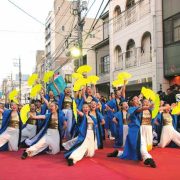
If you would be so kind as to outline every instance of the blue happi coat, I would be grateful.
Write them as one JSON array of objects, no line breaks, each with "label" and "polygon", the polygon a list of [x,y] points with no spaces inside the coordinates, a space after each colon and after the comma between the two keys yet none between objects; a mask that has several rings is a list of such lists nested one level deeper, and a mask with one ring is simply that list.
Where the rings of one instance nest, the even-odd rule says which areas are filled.
[{"label": "blue happi coat", "polygon": [[[69,158],[69,157],[77,148],[81,146],[81,145],[84,141],[86,137],[87,131],[87,117],[84,115],[83,117],[79,117],[79,122],[81,122],[79,126],[79,131],[78,129],[79,135],[78,133],[77,139],[74,145],[64,154],[65,158]],[[94,122],[94,126],[93,126],[95,137],[96,135],[97,141],[101,141],[100,140],[97,135],[98,134],[97,130],[98,132],[98,124],[97,119],[90,115],[89,115],[92,119]],[[100,144],[99,142],[96,143]]]},{"label": "blue happi coat", "polygon": [[120,157],[121,159],[136,160],[141,160],[140,145],[140,127],[141,123],[139,117],[139,113],[135,112],[137,111],[139,107],[134,107],[134,106],[129,108],[128,112],[130,116],[129,118],[130,122],[128,125],[129,129],[128,130],[128,134],[126,140],[124,149],[123,153]]},{"label": "blue happi coat", "polygon": [[[7,128],[9,125],[11,117],[12,110],[7,109],[5,110],[4,110],[3,114],[2,125],[0,131],[0,135],[5,132]],[[20,122],[19,120],[19,139],[18,143],[19,141],[18,145],[20,145],[21,137],[21,130],[22,124],[21,119],[19,114],[18,112]],[[4,146],[0,147],[0,151],[4,151],[8,150],[8,144],[7,142]]]},{"label": "blue happi coat", "polygon": [[[108,106],[112,109],[114,109],[114,112],[108,111],[107,117],[108,119],[106,120],[110,122],[106,122],[110,124],[110,129],[113,137],[114,136],[115,138],[115,143],[114,147],[120,147],[119,141],[119,137],[117,133],[118,131],[118,127],[119,129],[118,125],[117,125],[114,123],[112,121],[114,117],[114,114],[118,112],[119,111],[118,106],[116,99],[113,99],[109,101],[105,104]],[[123,102],[125,99],[122,97],[120,97],[120,102]]]},{"label": "blue happi coat", "polygon": [[123,145],[123,113],[120,111],[118,111],[118,112],[114,114],[114,117],[117,119],[118,123],[116,126],[116,145],[121,146]]}]

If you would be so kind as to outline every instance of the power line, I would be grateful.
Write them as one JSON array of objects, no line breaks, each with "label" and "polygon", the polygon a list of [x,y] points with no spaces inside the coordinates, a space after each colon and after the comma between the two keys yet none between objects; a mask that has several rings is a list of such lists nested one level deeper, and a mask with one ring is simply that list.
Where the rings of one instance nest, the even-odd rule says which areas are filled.
[{"label": "power line", "polygon": [[0,29],[0,32],[15,33],[23,33],[36,34],[43,33],[41,32],[32,32],[22,31],[18,31],[5,29]]},{"label": "power line", "polygon": [[97,12],[93,22],[90,28],[88,33],[87,34],[86,39],[85,37],[84,41],[88,38],[89,34],[93,29],[91,28],[93,28],[93,24],[94,24],[97,17],[99,13],[104,2],[104,0],[102,0],[101,4]]},{"label": "power line", "polygon": [[[10,0],[7,0],[18,9],[24,13],[28,16],[30,17],[37,22],[46,27],[46,25],[35,17],[33,16],[29,13],[16,4]],[[61,35],[63,36],[65,36],[60,33],[55,31],[56,30],[50,29],[56,33]]]}]

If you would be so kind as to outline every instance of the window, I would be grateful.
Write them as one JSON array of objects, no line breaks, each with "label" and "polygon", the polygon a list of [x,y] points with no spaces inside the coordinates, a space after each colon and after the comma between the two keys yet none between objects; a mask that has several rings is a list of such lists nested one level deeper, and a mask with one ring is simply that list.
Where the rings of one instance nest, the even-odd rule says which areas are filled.
[{"label": "window", "polygon": [[89,34],[90,38],[95,38],[95,34],[90,34],[90,36]]},{"label": "window", "polygon": [[164,21],[164,43],[165,45],[169,45],[176,42],[180,41],[180,14],[177,15]]},{"label": "window", "polygon": [[51,43],[48,43],[46,46],[46,54],[51,54]]},{"label": "window", "polygon": [[127,0],[126,7],[126,9],[129,9],[135,5],[135,1],[133,0]]},{"label": "window", "polygon": [[109,21],[108,23],[107,21],[103,23],[103,39],[105,39],[109,37]]},{"label": "window", "polygon": [[121,13],[121,9],[120,6],[116,6],[114,10],[114,17],[118,17]]},{"label": "window", "polygon": [[116,46],[115,51],[115,58],[116,64],[115,69],[123,69],[123,56],[122,51],[120,46],[118,46],[120,45]]},{"label": "window", "polygon": [[109,73],[110,69],[110,60],[109,55],[102,57],[101,60],[101,72],[100,70],[101,74],[104,74]]},{"label": "window", "polygon": [[130,39],[132,40],[129,40],[127,47],[126,58],[130,58],[133,54],[134,48],[135,48],[135,44],[134,40]]},{"label": "window", "polygon": [[173,25],[174,33],[173,31],[174,37],[174,42],[180,41],[180,18],[176,19],[175,19],[173,23]]},{"label": "window", "polygon": [[65,31],[65,26],[62,26],[62,31]]}]

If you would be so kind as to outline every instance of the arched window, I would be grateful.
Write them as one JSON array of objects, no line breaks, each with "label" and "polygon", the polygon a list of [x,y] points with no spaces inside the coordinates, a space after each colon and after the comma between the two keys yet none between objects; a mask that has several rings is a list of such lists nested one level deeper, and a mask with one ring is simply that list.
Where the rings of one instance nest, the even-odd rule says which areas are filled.
[{"label": "arched window", "polygon": [[142,37],[141,44],[141,61],[140,59],[141,64],[148,63],[146,62],[150,62],[152,61],[151,54],[152,50],[151,43],[151,36],[150,32],[145,32]]},{"label": "arched window", "polygon": [[136,56],[136,52],[135,43],[133,39],[130,39],[127,44],[126,53],[126,68],[132,67],[137,65]]},{"label": "arched window", "polygon": [[116,17],[120,15],[121,13],[121,9],[119,5],[117,5],[114,9],[114,17]]},{"label": "arched window", "polygon": [[118,46],[120,45],[116,46],[115,50],[114,54],[115,52],[115,63],[116,61],[115,66],[116,64],[115,68],[116,70],[119,69],[123,69],[123,56],[122,51],[120,46]]},{"label": "arched window", "polygon": [[127,0],[126,5],[126,10],[129,9],[135,5],[135,0]]},{"label": "arched window", "polygon": [[120,29],[121,25],[121,15],[120,17],[121,13],[121,9],[119,5],[117,5],[114,9],[113,15],[114,17],[114,22],[113,20],[114,24],[113,22],[114,26],[114,32],[115,32]]}]

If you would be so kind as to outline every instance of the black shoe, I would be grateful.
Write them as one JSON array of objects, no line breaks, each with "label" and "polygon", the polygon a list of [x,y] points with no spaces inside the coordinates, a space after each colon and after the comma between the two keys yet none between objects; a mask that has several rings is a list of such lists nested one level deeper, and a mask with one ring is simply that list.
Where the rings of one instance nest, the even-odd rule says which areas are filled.
[{"label": "black shoe", "polygon": [[153,168],[157,168],[156,167],[155,161],[151,158],[149,158],[145,160],[144,163],[145,165],[149,165]]},{"label": "black shoe", "polygon": [[107,156],[108,157],[117,157],[118,153],[118,150],[114,150],[112,153],[108,153]]},{"label": "black shoe", "polygon": [[73,160],[74,159],[67,159],[68,165],[69,166],[73,166],[74,165]]},{"label": "black shoe", "polygon": [[21,159],[26,159],[28,157],[28,153],[25,151],[24,151],[21,157]]}]

